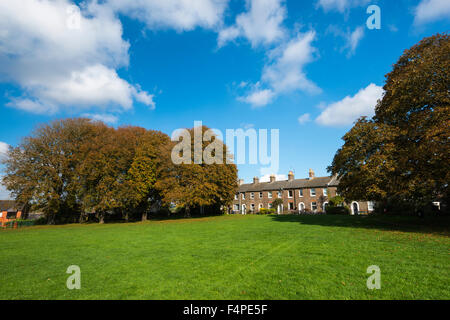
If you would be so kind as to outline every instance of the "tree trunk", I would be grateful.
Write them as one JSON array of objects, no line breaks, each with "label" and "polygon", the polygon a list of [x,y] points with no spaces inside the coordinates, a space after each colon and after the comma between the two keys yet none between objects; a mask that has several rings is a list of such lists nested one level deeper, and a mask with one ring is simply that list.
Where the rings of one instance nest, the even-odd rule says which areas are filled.
[{"label": "tree trunk", "polygon": [[55,223],[55,214],[49,214],[47,223],[49,224],[47,225],[54,225]]},{"label": "tree trunk", "polygon": [[129,220],[129,215],[128,211],[125,215],[125,220],[128,224]]},{"label": "tree trunk", "polygon": [[98,215],[99,219],[99,224],[104,224],[104,213],[99,213],[99,217]]},{"label": "tree trunk", "polygon": [[145,213],[142,213],[142,221],[147,221],[147,212],[143,212]]},{"label": "tree trunk", "polygon": [[190,215],[190,210],[189,206],[186,206],[185,211],[185,217],[188,218],[192,215]]}]

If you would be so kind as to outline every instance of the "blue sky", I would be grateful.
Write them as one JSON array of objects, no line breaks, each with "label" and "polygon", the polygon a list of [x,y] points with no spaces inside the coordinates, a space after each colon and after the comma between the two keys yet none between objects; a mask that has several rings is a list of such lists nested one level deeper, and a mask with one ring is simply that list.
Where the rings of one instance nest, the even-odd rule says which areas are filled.
[{"label": "blue sky", "polygon": [[[201,120],[204,125],[221,130],[244,128],[280,129],[279,175],[285,175],[292,169],[298,177],[306,177],[309,168],[315,169],[316,175],[327,175],[326,168],[342,143],[341,138],[359,116],[372,114],[377,99],[381,97],[384,78],[403,51],[424,37],[449,30],[450,2],[446,0],[389,1],[345,0],[290,1],[272,0],[212,0],[172,1],[138,0],[68,1],[8,0],[0,2],[0,115],[3,120],[0,135],[0,152],[10,145],[16,145],[40,123],[63,117],[82,116],[105,120],[113,126],[136,125],[170,134],[177,128],[192,127],[195,120]],[[366,11],[370,5],[377,5],[381,11],[381,29],[369,29],[365,24],[370,15]],[[261,165],[239,165],[239,175],[247,181],[261,174]],[[0,198],[8,197],[3,189]]]}]

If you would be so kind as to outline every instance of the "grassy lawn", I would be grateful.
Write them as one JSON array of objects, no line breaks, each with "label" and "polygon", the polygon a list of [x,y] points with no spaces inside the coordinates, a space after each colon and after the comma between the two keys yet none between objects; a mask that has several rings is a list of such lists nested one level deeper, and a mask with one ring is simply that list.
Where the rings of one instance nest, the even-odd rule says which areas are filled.
[{"label": "grassy lawn", "polygon": [[[432,220],[420,219],[336,216],[224,216],[186,220],[152,221],[144,223],[92,225],[42,226],[0,231],[0,299],[450,299],[450,236],[448,219]],[[81,290],[67,290],[66,285],[68,265],[78,265],[81,269]],[[366,286],[367,275],[366,270],[372,264],[381,268],[381,290],[368,290]]]}]

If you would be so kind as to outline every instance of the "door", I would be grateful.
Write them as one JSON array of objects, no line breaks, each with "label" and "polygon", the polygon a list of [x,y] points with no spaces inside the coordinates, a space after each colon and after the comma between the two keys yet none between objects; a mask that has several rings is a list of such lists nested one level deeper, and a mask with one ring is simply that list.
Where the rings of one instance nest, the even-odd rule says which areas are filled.
[{"label": "door", "polygon": [[352,205],[353,216],[354,215],[358,215],[359,213],[359,208],[357,203],[355,201]]},{"label": "door", "polygon": [[299,212],[301,213],[305,210],[305,206],[304,203],[300,203],[299,206]]}]

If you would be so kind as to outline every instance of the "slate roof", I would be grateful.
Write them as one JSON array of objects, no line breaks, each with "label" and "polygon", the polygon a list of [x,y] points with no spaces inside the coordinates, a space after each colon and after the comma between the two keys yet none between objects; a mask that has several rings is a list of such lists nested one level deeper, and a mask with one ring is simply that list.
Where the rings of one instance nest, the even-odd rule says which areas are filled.
[{"label": "slate roof", "polygon": [[266,182],[254,184],[253,183],[240,185],[237,192],[253,192],[270,191],[274,191],[282,189],[289,189],[312,188],[317,188],[321,187],[323,188],[330,187],[334,187],[338,185],[338,180],[334,177],[317,177],[313,179],[295,179],[291,181],[285,180],[284,181]]}]

